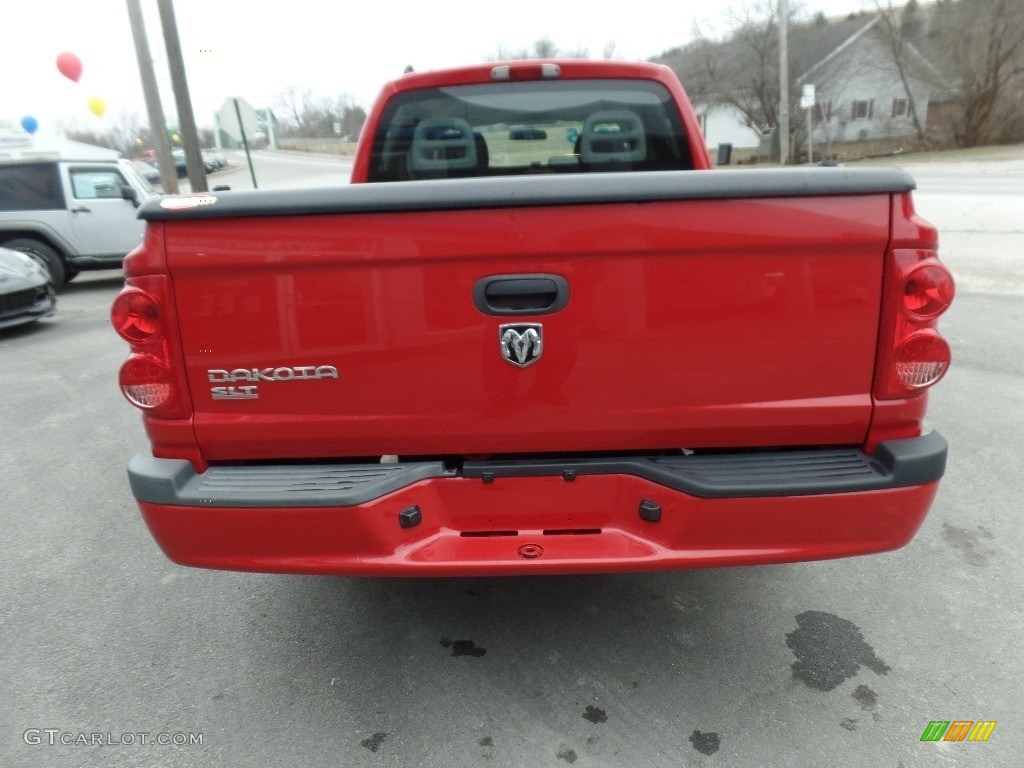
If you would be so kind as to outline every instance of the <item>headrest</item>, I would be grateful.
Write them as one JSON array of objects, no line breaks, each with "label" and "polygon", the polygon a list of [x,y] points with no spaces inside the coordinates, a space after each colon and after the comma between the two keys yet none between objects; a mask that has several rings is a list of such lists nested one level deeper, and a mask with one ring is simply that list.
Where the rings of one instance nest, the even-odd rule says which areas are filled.
[{"label": "headrest", "polygon": [[583,163],[629,162],[638,162],[646,159],[646,142],[644,126],[638,114],[629,110],[607,110],[593,113],[587,117],[581,136],[580,157]]},{"label": "headrest", "polygon": [[412,144],[408,157],[409,170],[413,172],[428,173],[472,169],[477,165],[476,141],[471,127],[465,120],[458,118],[429,118],[421,121],[415,128]]}]

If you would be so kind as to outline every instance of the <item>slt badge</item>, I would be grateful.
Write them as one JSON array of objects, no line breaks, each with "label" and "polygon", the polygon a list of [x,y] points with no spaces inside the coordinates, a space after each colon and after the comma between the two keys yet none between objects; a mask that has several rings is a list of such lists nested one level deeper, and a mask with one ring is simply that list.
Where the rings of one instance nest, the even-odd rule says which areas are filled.
[{"label": "slt badge", "polygon": [[525,367],[537,361],[542,353],[542,323],[519,323],[517,324],[504,324],[499,326],[499,338],[501,353],[505,360],[516,367]]},{"label": "slt badge", "polygon": [[[336,367],[328,365],[314,366],[244,368],[231,370],[221,369],[207,369],[208,380],[212,383],[222,384],[226,383],[267,381],[272,382],[297,381],[302,380],[338,379],[338,372]],[[241,386],[211,386],[211,395],[213,400],[252,400],[259,399],[258,387],[254,384]]]}]

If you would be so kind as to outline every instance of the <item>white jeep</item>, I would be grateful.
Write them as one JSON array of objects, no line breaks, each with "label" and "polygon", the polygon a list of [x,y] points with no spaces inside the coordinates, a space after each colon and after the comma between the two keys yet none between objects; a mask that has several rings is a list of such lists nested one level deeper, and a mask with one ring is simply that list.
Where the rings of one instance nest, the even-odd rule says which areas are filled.
[{"label": "white jeep", "polygon": [[0,161],[0,246],[27,253],[44,266],[58,289],[82,270],[120,267],[125,256],[141,242],[144,224],[136,215],[137,206],[156,193],[127,160],[70,160],[22,159]]}]

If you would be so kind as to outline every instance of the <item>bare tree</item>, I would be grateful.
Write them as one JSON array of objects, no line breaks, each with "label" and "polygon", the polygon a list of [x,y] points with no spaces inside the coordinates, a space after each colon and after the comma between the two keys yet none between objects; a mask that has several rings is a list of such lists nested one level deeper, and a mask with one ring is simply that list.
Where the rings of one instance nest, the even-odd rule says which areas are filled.
[{"label": "bare tree", "polygon": [[910,0],[900,13],[894,6],[892,0],[873,0],[880,19],[879,25],[889,59],[888,63],[895,67],[907,100],[907,108],[918,140],[924,142],[927,138],[924,124],[918,112],[918,105],[913,92],[911,81],[915,74],[918,79],[926,79],[935,84],[937,72],[921,72],[925,68],[930,66],[911,43],[911,39],[918,34],[920,21],[917,16],[916,0]]},{"label": "bare tree", "polygon": [[518,60],[530,58],[529,52],[525,48],[515,49],[511,49],[499,44],[495,55],[486,57],[488,61],[495,61]]},{"label": "bare tree", "polygon": [[357,104],[352,96],[344,93],[332,98],[321,97],[314,94],[311,89],[298,86],[291,86],[276,97],[275,106],[279,107],[287,125],[282,128],[282,135],[286,137],[315,138],[327,138],[338,135],[357,137],[367,116],[365,110]]},{"label": "bare tree", "polygon": [[[529,49],[524,48],[514,49],[499,46],[495,54],[486,58],[490,61],[517,60],[530,59],[561,58],[578,58],[583,59],[590,58],[589,49],[584,46],[577,46],[571,49],[560,49],[547,35],[536,40]],[[605,48],[605,58],[610,58],[614,51],[614,42],[610,42]]]},{"label": "bare tree", "polygon": [[290,122],[299,136],[312,136],[313,127],[320,117],[323,110],[323,100],[314,96],[310,88],[296,85],[290,85],[275,98],[274,105],[281,110],[286,120]]},{"label": "bare tree", "polygon": [[[777,4],[772,0],[757,0],[739,10],[730,11],[729,18],[732,31],[725,42],[714,41],[704,36],[698,27],[694,28],[696,40],[691,45],[691,57],[699,71],[695,80],[702,82],[705,95],[721,105],[729,105],[738,110],[747,126],[759,131],[777,124],[779,101],[779,82],[778,21]],[[789,12],[791,22],[801,10],[794,3]]]},{"label": "bare tree", "polygon": [[126,155],[130,155],[138,151],[140,138],[145,144],[148,132],[143,128],[139,114],[132,110],[121,110],[109,119],[109,125],[105,133],[111,147]]},{"label": "bare tree", "polygon": [[559,49],[551,40],[547,35],[535,41],[533,48],[533,53],[532,58],[556,58],[559,54]]},{"label": "bare tree", "polygon": [[341,134],[355,140],[359,135],[367,116],[364,109],[356,103],[352,96],[348,94],[341,94],[332,102],[332,113],[333,121],[339,124]]},{"label": "bare tree", "polygon": [[1020,87],[1024,74],[1024,0],[971,0],[971,2],[941,3],[937,8],[936,28],[933,45],[941,53],[944,66],[952,78],[956,108],[952,123],[953,138],[959,146],[974,146],[1008,133],[1019,132],[1020,111],[1021,97]]},{"label": "bare tree", "polygon": [[142,148],[151,147],[153,142],[152,135],[148,127],[143,125],[137,112],[130,110],[120,110],[105,119],[103,130],[98,131],[84,125],[77,119],[59,121],[58,128],[68,139],[111,149],[129,157],[139,152]]}]

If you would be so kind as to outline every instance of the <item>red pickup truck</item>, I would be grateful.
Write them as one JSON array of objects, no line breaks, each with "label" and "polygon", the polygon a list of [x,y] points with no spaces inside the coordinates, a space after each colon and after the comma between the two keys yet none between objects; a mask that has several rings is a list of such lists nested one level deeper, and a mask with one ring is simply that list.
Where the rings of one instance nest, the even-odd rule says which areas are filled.
[{"label": "red pickup truck", "polygon": [[904,546],[921,526],[944,471],[947,445],[937,432],[921,433],[928,389],[947,371],[951,354],[935,323],[953,299],[953,279],[937,259],[937,231],[913,213],[911,177],[899,170],[835,168],[712,170],[698,121],[674,73],[651,64],[534,60],[407,76],[387,85],[368,117],[347,188],[241,191],[164,198],[144,204],[145,242],[126,260],[126,285],[112,308],[113,324],[132,349],[119,378],[125,397],[142,410],[153,452],[136,455],[127,467],[131,487],[154,538],[173,562],[200,567],[291,573],[391,575],[539,574],[654,570],[787,562],[873,553]]}]

